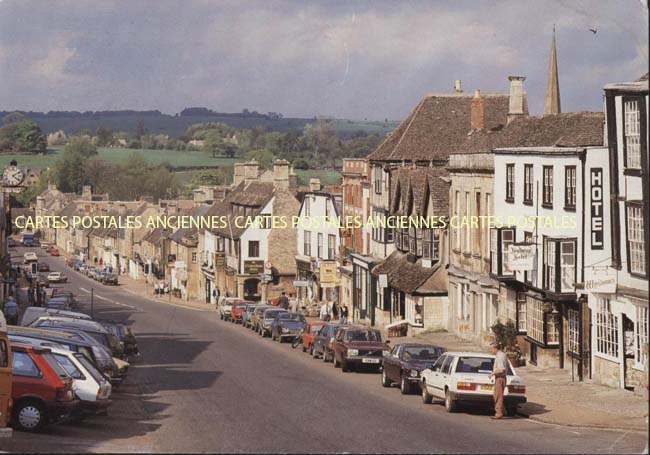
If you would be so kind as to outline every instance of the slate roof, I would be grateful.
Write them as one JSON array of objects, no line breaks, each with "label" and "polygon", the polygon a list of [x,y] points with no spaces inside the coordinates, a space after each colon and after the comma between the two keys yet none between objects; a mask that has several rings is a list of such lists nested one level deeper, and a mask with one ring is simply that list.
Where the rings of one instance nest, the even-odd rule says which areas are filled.
[{"label": "slate roof", "polygon": [[485,153],[497,148],[522,147],[575,147],[598,146],[604,143],[603,128],[604,114],[600,112],[576,112],[574,113],[564,113],[540,116],[522,116],[515,119],[499,131],[479,130],[473,131],[466,139],[461,153],[465,154],[478,153]]},{"label": "slate roof", "polygon": [[[174,242],[189,247],[196,247],[198,244],[198,228],[193,227],[191,228],[184,228],[178,229],[172,234],[171,239]],[[204,204],[194,208],[186,214],[193,217],[202,217],[206,215],[211,206],[206,204]]]},{"label": "slate roof", "polygon": [[[372,161],[433,160],[446,160],[450,153],[461,152],[461,147],[471,129],[471,113],[472,93],[456,93],[452,94],[436,94],[424,96],[406,119],[367,158]],[[507,123],[507,115],[509,107],[509,94],[482,94],[484,105],[484,125],[487,130],[499,129]]]},{"label": "slate roof", "polygon": [[[391,192],[391,213],[399,215],[431,216],[449,213],[449,183],[441,178],[449,175],[445,168],[417,167],[418,168],[402,167],[394,170],[391,174],[391,181],[392,185]],[[431,200],[433,213],[425,213],[428,205]]]},{"label": "slate roof", "polygon": [[371,274],[376,277],[382,274],[387,274],[389,287],[411,294],[415,293],[422,294],[447,293],[447,287],[443,277],[438,275],[444,274],[444,270],[438,266],[434,267],[421,267],[421,259],[413,263],[408,260],[408,255],[399,251],[394,251],[388,258],[372,269]]}]

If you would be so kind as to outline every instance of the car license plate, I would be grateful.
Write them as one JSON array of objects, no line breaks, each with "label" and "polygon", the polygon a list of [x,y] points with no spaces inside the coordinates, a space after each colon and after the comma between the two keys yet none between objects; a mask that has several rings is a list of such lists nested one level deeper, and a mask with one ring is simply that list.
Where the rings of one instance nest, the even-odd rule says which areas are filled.
[{"label": "car license plate", "polygon": [[380,361],[380,359],[367,358],[363,358],[362,361],[362,363],[378,364]]},{"label": "car license plate", "polygon": [[492,385],[481,385],[480,389],[483,390],[487,390],[492,391],[494,386]]}]

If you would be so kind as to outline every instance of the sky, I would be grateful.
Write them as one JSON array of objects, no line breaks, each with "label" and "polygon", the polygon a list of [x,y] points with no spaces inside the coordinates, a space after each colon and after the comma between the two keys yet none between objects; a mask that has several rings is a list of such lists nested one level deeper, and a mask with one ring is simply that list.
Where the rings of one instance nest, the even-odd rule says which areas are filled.
[{"label": "sky", "polygon": [[464,91],[508,92],[508,75],[526,75],[525,87],[531,113],[541,115],[553,25],[556,29],[562,111],[602,110],[602,88],[605,83],[635,80],[648,70],[648,10],[643,0],[539,0],[357,1],[135,0],[0,0],[0,110],[80,110],[154,109],[173,114],[188,106],[202,106],[221,112],[238,112],[243,109],[280,112],[287,116],[325,116],[375,120],[402,120],[425,93],[451,92],[455,80],[460,78]]}]

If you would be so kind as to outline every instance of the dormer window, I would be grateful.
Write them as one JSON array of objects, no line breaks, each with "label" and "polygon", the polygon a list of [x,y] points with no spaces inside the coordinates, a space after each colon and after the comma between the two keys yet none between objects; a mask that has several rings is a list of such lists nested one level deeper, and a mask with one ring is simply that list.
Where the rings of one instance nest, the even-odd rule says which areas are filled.
[{"label": "dormer window", "polygon": [[412,254],[416,255],[417,253],[417,245],[416,228],[412,226],[409,230],[409,252]]},{"label": "dormer window", "polygon": [[438,229],[423,229],[423,240],[422,255],[424,259],[438,260],[439,244],[439,233]]}]

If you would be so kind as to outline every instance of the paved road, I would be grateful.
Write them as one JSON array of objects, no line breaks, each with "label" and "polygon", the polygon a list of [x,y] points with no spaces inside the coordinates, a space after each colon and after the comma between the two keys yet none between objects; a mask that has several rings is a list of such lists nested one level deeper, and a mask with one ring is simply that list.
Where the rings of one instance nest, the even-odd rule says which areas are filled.
[{"label": "paved road", "polygon": [[[299,453],[322,452],[365,452],[562,453],[640,453],[645,443],[644,435],[597,430],[567,429],[533,422],[522,418],[494,421],[485,413],[469,411],[448,415],[441,404],[423,405],[418,395],[403,397],[397,389],[387,390],[381,387],[378,374],[344,372],[291,348],[288,343],[280,344],[218,319],[213,311],[198,311],[151,300],[131,293],[119,287],[105,287],[68,269],[69,287],[83,297],[93,286],[95,291],[95,310],[97,314],[130,323],[137,335],[143,357],[114,396],[115,402],[108,417],[96,417],[79,424],[66,423],[49,427],[45,433],[34,436],[16,432],[11,440],[0,440],[0,450],[12,451],[211,452],[281,452]],[[66,270],[61,259],[49,258],[53,270]]]}]

